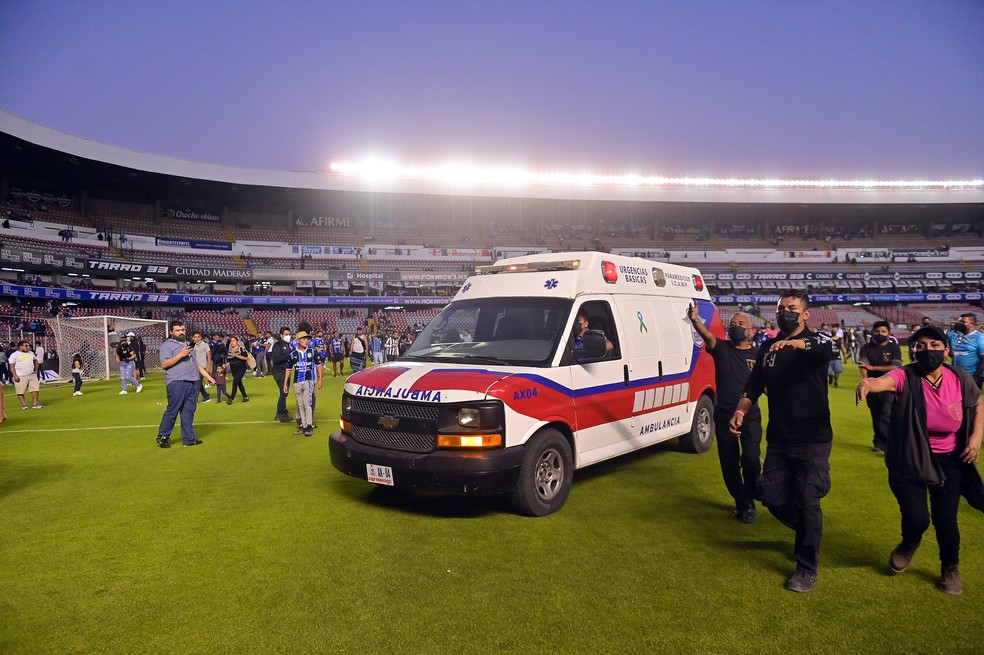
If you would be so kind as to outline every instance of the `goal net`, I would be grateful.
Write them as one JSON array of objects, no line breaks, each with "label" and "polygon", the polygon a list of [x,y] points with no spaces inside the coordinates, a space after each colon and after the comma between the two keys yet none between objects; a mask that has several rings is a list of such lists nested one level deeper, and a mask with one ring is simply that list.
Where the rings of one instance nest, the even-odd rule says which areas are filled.
[{"label": "goal net", "polygon": [[167,321],[110,316],[92,316],[75,318],[58,318],[54,323],[56,345],[59,356],[59,375],[63,378],[70,378],[74,356],[79,355],[83,363],[83,377],[93,379],[108,379],[119,374],[119,366],[114,355],[120,338],[132,332],[137,338],[133,348],[144,361],[144,368],[148,370],[160,370],[160,344],[167,338]]}]

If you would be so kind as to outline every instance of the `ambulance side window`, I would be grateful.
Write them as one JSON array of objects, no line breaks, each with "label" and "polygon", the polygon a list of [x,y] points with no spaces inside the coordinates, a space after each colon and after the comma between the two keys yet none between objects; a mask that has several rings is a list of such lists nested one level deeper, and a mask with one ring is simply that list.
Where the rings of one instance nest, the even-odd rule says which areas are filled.
[{"label": "ambulance side window", "polygon": [[613,318],[609,304],[604,301],[591,301],[583,303],[577,313],[583,315],[588,319],[589,330],[601,330],[614,347],[606,359],[620,359],[620,348],[616,324]]}]

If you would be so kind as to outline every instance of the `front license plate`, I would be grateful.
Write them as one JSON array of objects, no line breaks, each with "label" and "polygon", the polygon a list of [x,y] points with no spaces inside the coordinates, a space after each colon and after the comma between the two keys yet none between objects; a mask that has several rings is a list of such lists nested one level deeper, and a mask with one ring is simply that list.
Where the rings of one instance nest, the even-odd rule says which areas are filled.
[{"label": "front license plate", "polygon": [[390,486],[394,485],[392,467],[371,464],[367,464],[367,480],[373,483]]}]

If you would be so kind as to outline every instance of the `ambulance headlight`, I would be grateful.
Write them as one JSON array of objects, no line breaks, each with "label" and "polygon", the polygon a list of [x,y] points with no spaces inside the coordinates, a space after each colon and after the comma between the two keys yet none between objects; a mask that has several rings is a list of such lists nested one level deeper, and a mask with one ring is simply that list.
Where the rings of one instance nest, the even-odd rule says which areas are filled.
[{"label": "ambulance headlight", "polygon": [[480,427],[481,416],[479,410],[475,408],[467,407],[458,410],[457,417],[458,424],[463,427]]},{"label": "ambulance headlight", "polygon": [[342,411],[343,415],[347,416],[351,413],[353,406],[353,397],[344,393],[342,401]]},{"label": "ambulance headlight", "polygon": [[484,401],[442,405],[439,412],[437,442],[438,448],[500,448],[504,446],[504,406],[500,400]]}]

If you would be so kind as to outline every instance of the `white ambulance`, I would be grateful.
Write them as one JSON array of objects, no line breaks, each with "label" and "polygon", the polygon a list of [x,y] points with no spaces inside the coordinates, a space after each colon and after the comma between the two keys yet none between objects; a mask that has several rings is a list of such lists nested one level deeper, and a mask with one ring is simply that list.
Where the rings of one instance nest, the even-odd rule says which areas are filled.
[{"label": "white ambulance", "polygon": [[347,475],[398,488],[461,494],[510,494],[518,512],[539,517],[559,510],[569,494],[574,470],[678,436],[683,450],[704,453],[713,443],[714,364],[686,315],[693,303],[713,334],[724,339],[723,326],[697,269],[596,252],[532,254],[477,268],[448,305],[423,330],[403,358],[350,376],[344,385],[340,431],[331,434],[329,448],[332,465]]}]

